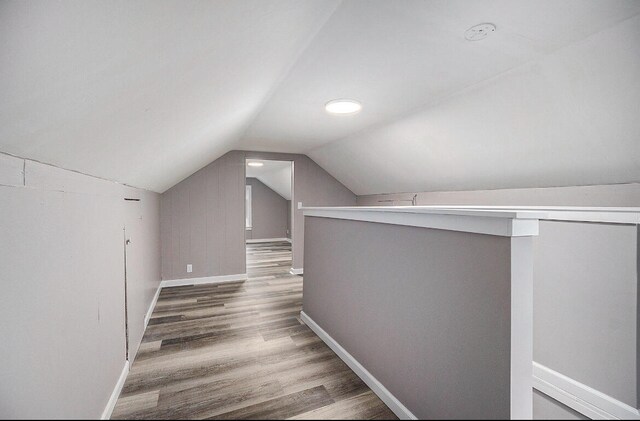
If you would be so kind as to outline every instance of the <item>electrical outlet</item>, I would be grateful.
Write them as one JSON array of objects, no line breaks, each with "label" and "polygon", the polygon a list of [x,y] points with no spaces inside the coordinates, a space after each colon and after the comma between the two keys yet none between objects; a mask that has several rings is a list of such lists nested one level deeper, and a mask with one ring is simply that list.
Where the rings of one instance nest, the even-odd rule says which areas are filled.
[{"label": "electrical outlet", "polygon": [[303,206],[303,202],[298,202],[298,209],[301,209]]},{"label": "electrical outlet", "polygon": [[192,273],[193,270],[192,265],[193,264],[187,264],[187,265],[186,269],[187,273]]}]

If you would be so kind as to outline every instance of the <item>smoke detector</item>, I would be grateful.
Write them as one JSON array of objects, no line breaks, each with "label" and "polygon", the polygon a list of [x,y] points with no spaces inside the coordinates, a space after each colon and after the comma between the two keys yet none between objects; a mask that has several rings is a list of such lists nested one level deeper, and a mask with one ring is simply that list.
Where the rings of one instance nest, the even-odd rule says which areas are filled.
[{"label": "smoke detector", "polygon": [[483,23],[474,26],[466,30],[464,35],[466,40],[471,41],[476,41],[481,40],[485,38],[496,30],[496,25],[489,23]]}]

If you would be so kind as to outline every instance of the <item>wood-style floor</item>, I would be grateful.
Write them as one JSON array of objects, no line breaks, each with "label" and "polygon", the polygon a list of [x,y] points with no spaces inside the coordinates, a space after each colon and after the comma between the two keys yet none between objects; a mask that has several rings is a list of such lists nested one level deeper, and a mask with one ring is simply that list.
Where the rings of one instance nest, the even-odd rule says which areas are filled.
[{"label": "wood-style floor", "polygon": [[291,263],[291,248],[288,242],[249,244],[247,248],[247,269],[249,278],[246,282],[166,288],[162,290],[137,356],[112,415],[113,419],[397,419],[385,405],[299,318],[302,302],[302,277],[288,274]]}]

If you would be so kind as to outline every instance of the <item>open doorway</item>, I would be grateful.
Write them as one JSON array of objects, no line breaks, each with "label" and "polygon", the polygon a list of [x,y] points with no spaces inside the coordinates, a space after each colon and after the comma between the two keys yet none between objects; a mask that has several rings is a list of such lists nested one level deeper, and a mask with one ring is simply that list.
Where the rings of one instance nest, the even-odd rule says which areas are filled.
[{"label": "open doorway", "polygon": [[288,273],[291,267],[292,254],[293,188],[293,161],[287,161],[256,159],[246,159],[245,200],[245,240],[246,244],[247,272],[249,276],[259,276],[276,275],[280,272]]}]

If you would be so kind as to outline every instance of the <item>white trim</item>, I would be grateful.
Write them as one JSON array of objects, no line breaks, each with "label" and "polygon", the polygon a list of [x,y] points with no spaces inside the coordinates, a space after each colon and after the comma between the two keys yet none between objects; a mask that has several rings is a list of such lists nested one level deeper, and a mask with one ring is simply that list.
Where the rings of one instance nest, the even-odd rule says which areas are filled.
[{"label": "white trim", "polygon": [[376,213],[399,213],[431,215],[437,214],[442,215],[474,216],[479,217],[490,217],[510,219],[544,219],[548,213],[545,209],[538,210],[531,208],[518,209],[514,207],[507,207],[503,208],[497,207],[465,206],[354,206],[350,207],[304,207],[303,211],[314,210],[322,211],[326,210],[335,211],[360,211]]},{"label": "white trim", "polygon": [[431,205],[427,206],[367,206],[345,207],[308,207],[304,210],[364,211],[362,212],[403,213],[461,215],[522,219],[593,222],[619,224],[640,224],[640,207],[590,207],[568,206],[483,206],[461,205]]},{"label": "white trim", "polygon": [[108,402],[101,416],[101,420],[106,420],[110,419],[116,404],[126,380],[129,370],[130,366],[129,361],[125,361],[123,369],[112,393]]},{"label": "white trim", "polygon": [[290,269],[289,273],[293,275],[303,275],[303,268],[290,268]]},{"label": "white trim", "polygon": [[254,243],[273,242],[281,242],[283,241],[291,243],[291,239],[282,237],[284,238],[275,238],[255,239],[248,239],[247,238],[246,243],[250,244]]},{"label": "white trim", "polygon": [[511,245],[511,264],[510,333],[510,419],[533,419],[533,414],[531,390],[532,384],[532,372],[531,363],[533,357],[533,237],[515,237],[510,239]]},{"label": "white trim", "polygon": [[514,237],[538,235],[538,218],[541,214],[504,211],[440,209],[430,209],[426,207],[409,206],[407,207],[376,207],[328,208],[304,208],[304,216],[319,217],[351,220],[428,228],[502,236]]},{"label": "white trim", "polygon": [[592,419],[640,419],[640,411],[627,404],[564,375],[533,361],[533,387],[543,393]]},{"label": "white trim", "polygon": [[300,315],[303,322],[317,334],[369,387],[400,419],[417,420],[418,418],[408,409],[388,390],[364,367],[350,354],[326,332],[303,311],[301,311]]},{"label": "white trim", "polygon": [[245,228],[251,231],[252,227],[252,185],[245,185]]},{"label": "white trim", "polygon": [[145,330],[147,326],[157,302],[160,293],[162,288],[162,283],[161,281],[159,285],[153,299],[145,316],[144,323],[144,328]]},{"label": "white trim", "polygon": [[570,206],[468,206],[431,205],[424,208],[438,209],[479,210],[510,211],[522,214],[527,212],[544,213],[545,215],[539,218],[546,220],[572,221],[591,222],[597,222],[619,224],[636,224],[640,223],[640,207],[592,207]]},{"label": "white trim", "polygon": [[195,278],[189,278],[173,280],[163,280],[160,286],[161,288],[181,286],[191,285],[208,284],[225,283],[232,282],[243,281],[247,280],[247,273],[241,274],[226,275],[205,277]]}]

